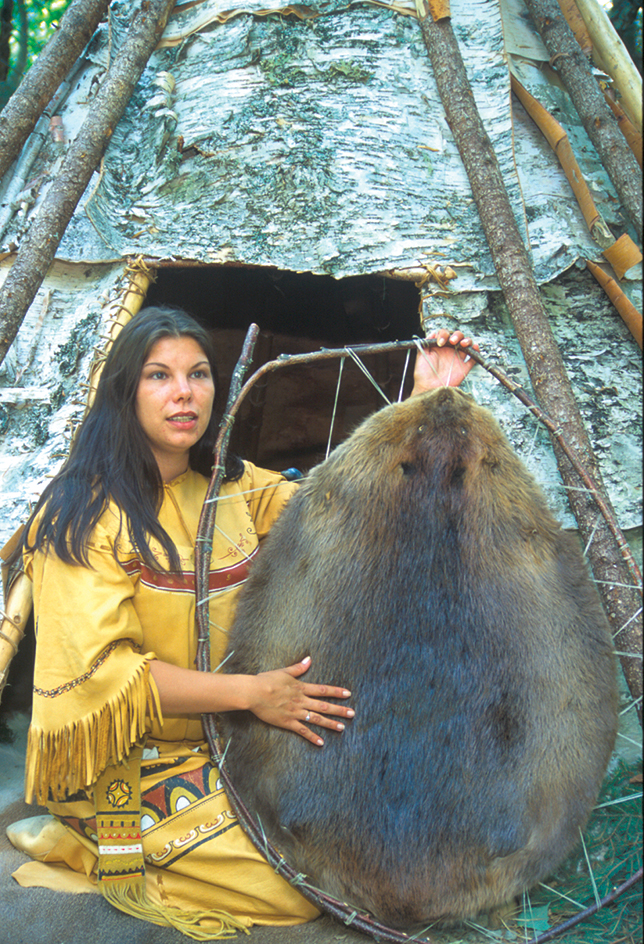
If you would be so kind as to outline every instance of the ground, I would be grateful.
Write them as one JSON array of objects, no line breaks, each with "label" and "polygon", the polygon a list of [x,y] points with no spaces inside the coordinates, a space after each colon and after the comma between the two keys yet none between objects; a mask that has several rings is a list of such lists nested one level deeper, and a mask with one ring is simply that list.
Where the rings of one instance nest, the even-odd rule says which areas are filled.
[{"label": "ground", "polygon": [[[5,830],[8,825],[20,819],[44,813],[43,809],[25,804],[22,798],[27,721],[27,715],[16,713],[7,720],[15,738],[12,744],[0,742],[0,944],[89,944],[164,944],[185,944],[189,940],[175,929],[158,927],[120,913],[98,895],[63,894],[46,889],[20,887],[10,875],[27,859],[25,855],[15,850],[7,840]],[[332,919],[325,917],[307,924],[292,928],[254,928],[248,937],[242,933],[233,940],[250,944],[364,944],[368,938],[341,925]]]}]

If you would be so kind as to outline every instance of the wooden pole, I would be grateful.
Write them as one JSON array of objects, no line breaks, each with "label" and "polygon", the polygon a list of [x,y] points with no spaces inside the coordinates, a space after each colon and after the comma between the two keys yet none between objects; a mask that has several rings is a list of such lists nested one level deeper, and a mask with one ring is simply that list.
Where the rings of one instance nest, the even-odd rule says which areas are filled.
[{"label": "wooden pole", "polygon": [[37,121],[58,87],[89,41],[106,12],[109,0],[73,0],[61,20],[58,29],[34,63],[0,114],[0,178],[2,178],[18,155],[29,134],[33,131]]},{"label": "wooden pole", "polygon": [[46,196],[21,245],[16,259],[0,291],[0,311],[3,319],[0,334],[0,364],[4,358],[52,262],[65,230],[88,183],[105,150],[114,129],[124,111],[141,74],[160,39],[175,0],[144,0],[133,15],[129,31],[121,49],[116,57],[77,137],[69,149],[60,171]]},{"label": "wooden pole", "polygon": [[587,61],[556,0],[525,0],[526,6],[551,57],[550,63],[563,81],[582,123],[616,189],[624,208],[636,231],[637,239],[641,239],[643,215],[641,174],[633,153],[622,135],[612,111],[606,103]]},{"label": "wooden pole", "polygon": [[615,86],[621,96],[620,104],[639,132],[642,133],[642,78],[607,13],[597,0],[575,0],[588,31],[593,47],[593,58],[597,66],[605,71],[613,80]]},{"label": "wooden pole", "polygon": [[[510,203],[496,156],[477,109],[450,19],[432,20],[426,0],[416,0],[424,6],[420,24],[447,120],[465,166],[499,281],[526,363],[537,399],[543,410],[553,418],[601,491],[606,505],[610,508],[594,454],[544,308],[540,293]],[[642,695],[641,655],[642,651],[641,588],[633,587],[633,580],[610,531],[590,496],[583,488],[570,462],[554,439],[553,447],[559,468],[591,565],[619,651],[632,654],[620,658],[632,696],[638,700]]]}]

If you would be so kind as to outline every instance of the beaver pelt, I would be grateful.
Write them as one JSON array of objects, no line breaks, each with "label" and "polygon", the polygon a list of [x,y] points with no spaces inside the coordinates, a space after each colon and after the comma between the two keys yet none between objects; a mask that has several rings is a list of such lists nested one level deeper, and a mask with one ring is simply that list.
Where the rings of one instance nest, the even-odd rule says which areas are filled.
[{"label": "beaver pelt", "polygon": [[256,673],[291,664],[310,654],[313,668],[302,679],[349,687],[356,714],[343,733],[322,731],[326,746],[318,749],[299,736],[267,725],[246,711],[221,715],[230,779],[286,860],[315,886],[394,927],[463,919],[506,901],[540,881],[557,866],[575,844],[595,802],[616,736],[616,671],[607,621],[575,536],[564,532],[550,511],[543,493],[511,448],[492,414],[457,389],[443,388],[388,407],[373,415],[307,477],[268,537],[242,593],[229,641],[228,673]]}]

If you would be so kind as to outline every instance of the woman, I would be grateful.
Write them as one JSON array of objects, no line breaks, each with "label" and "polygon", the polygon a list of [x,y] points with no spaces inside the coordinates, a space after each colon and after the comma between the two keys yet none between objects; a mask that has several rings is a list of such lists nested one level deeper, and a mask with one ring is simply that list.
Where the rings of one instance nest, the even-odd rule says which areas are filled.
[{"label": "woman", "polygon": [[[210,760],[200,714],[244,709],[323,748],[324,736],[339,736],[355,710],[325,699],[349,699],[347,689],[305,682],[310,660],[254,676],[195,672],[194,547],[198,521],[208,482],[217,423],[212,413],[216,376],[210,336],[184,312],[163,307],[141,310],[120,332],[106,361],[93,406],[78,433],[68,461],[46,489],[28,525],[24,553],[25,570],[33,582],[37,640],[33,715],[27,750],[26,797],[47,805],[55,820],[22,821],[8,831],[12,842],[35,858],[16,873],[19,882],[71,888],[86,877],[118,908],[152,921],[174,925],[192,936],[211,937],[254,924],[288,925],[312,919],[317,910],[268,866],[238,825]],[[211,661],[216,666],[223,656],[236,599],[260,543],[296,487],[277,474],[231,458],[219,500],[210,574]],[[441,332],[435,349],[417,358],[413,395],[445,383],[458,384],[470,370],[462,334]]]}]

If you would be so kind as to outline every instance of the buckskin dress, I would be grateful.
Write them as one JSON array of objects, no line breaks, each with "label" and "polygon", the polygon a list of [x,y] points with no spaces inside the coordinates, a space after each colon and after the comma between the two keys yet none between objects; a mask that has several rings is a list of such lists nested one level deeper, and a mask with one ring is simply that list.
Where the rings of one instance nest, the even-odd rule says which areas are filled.
[{"label": "buckskin dress", "polygon": [[[191,470],[166,485],[159,520],[174,542],[181,558],[181,573],[151,570],[139,559],[117,508],[109,506],[94,530],[88,550],[90,567],[66,564],[51,553],[27,553],[24,568],[32,580],[37,637],[33,713],[27,747],[26,800],[46,805],[55,819],[24,821],[8,832],[13,843],[34,857],[14,874],[20,884],[49,886],[78,891],[96,889],[98,860],[95,784],[107,775],[105,796],[115,812],[127,802],[129,789],[122,763],[139,743],[145,742],[141,769],[140,839],[145,865],[145,895],[154,905],[192,920],[194,936],[223,934],[255,924],[288,925],[310,920],[319,912],[265,862],[238,824],[209,755],[200,715],[162,716],[149,665],[154,658],[193,670],[196,654],[194,544],[208,480]],[[238,593],[263,539],[296,486],[247,462],[240,480],[223,484],[218,505],[210,574],[211,665],[216,668],[222,659]],[[156,917],[127,906],[122,909],[154,921]],[[151,545],[159,559],[164,559],[158,546]],[[181,922],[169,921],[192,935]]]}]

